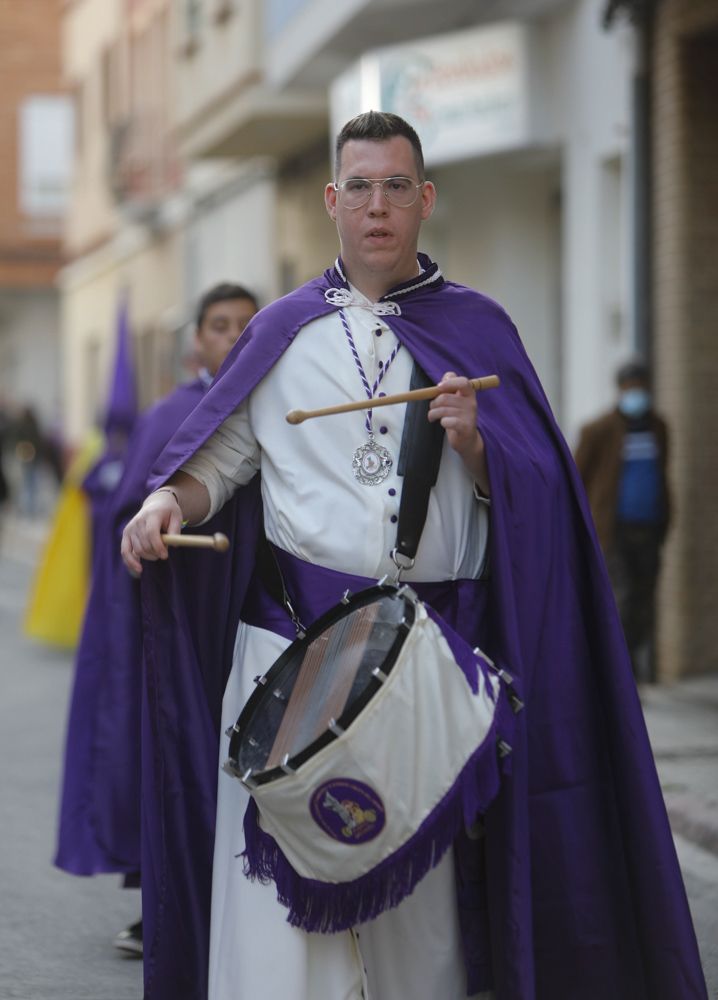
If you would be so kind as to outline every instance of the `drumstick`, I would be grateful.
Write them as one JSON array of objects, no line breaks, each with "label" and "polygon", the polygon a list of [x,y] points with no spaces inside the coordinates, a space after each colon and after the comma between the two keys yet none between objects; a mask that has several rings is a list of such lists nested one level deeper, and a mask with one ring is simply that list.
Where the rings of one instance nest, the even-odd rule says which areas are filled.
[{"label": "drumstick", "polygon": [[[288,423],[295,425],[312,418],[390,405],[418,400],[432,399],[441,394],[445,390],[440,384],[423,388],[390,395],[370,398],[308,411],[302,410],[292,410],[287,413],[285,418]],[[475,378],[469,380],[472,388],[477,392],[499,386],[500,382],[498,375],[489,375]]]},{"label": "drumstick", "polygon": [[208,548],[220,552],[226,551],[229,547],[229,540],[226,535],[219,533],[211,535],[173,534],[168,534],[162,533],[161,538],[166,545],[176,547]]}]

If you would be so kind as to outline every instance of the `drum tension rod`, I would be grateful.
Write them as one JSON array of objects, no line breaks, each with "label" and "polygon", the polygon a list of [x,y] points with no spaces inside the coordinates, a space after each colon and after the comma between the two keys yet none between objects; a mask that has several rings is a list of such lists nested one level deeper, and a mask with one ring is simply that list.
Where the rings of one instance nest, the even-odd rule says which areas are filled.
[{"label": "drum tension rod", "polygon": [[512,753],[512,748],[507,742],[503,740],[499,740],[497,745],[498,753],[500,758],[504,758]]},{"label": "drum tension rod", "polygon": [[222,765],[222,770],[231,775],[232,776],[239,778],[240,775],[235,762],[232,758],[228,758]]},{"label": "drum tension rod", "polygon": [[286,753],[283,757],[280,763],[280,767],[283,772],[290,775],[296,773],[296,769],[290,766],[288,762],[289,760],[289,753]]},{"label": "drum tension rod", "polygon": [[419,602],[419,597],[415,590],[405,583],[400,585],[397,591],[397,597],[401,597],[405,598],[415,605]]},{"label": "drum tension rod", "polygon": [[337,737],[342,736],[345,731],[337,722],[334,718],[330,718],[328,725],[328,729]]},{"label": "drum tension rod", "polygon": [[247,788],[252,789],[257,787],[256,781],[251,777],[252,773],[252,768],[248,768],[240,778],[240,780]]},{"label": "drum tension rod", "polygon": [[525,706],[524,703],[513,688],[514,680],[513,676],[503,669],[499,667],[487,656],[482,651],[478,646],[473,651],[476,656],[484,659],[499,678],[509,689],[509,701],[514,713],[517,714],[523,710]]},{"label": "drum tension rod", "polygon": [[398,624],[398,628],[400,628],[406,635],[410,632],[412,624],[404,615]]}]

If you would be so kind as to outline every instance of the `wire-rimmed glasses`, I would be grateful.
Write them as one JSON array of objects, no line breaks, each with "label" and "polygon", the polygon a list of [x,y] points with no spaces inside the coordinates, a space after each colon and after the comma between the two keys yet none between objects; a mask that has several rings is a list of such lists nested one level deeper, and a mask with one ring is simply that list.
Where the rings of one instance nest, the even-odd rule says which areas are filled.
[{"label": "wire-rimmed glasses", "polygon": [[349,209],[359,209],[368,203],[372,196],[375,187],[380,187],[384,196],[389,203],[397,207],[409,207],[415,203],[425,182],[415,183],[412,178],[400,176],[377,179],[354,177],[333,184],[344,206]]}]

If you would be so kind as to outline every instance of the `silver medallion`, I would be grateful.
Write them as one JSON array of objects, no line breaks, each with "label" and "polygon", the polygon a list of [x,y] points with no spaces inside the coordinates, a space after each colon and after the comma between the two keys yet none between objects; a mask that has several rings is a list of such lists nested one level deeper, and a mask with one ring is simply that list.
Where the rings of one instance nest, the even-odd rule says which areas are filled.
[{"label": "silver medallion", "polygon": [[378,443],[371,437],[368,442],[357,448],[353,455],[352,466],[355,477],[362,485],[377,485],[384,481],[392,468],[393,460],[387,449]]}]

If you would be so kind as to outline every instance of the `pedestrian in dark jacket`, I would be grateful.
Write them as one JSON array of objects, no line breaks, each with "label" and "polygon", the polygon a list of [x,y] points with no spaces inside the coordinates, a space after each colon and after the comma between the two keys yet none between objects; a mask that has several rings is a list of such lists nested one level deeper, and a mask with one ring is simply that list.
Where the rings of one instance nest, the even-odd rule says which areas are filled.
[{"label": "pedestrian in dark jacket", "polygon": [[637,678],[643,679],[642,658],[647,656],[651,680],[653,672],[651,651],[655,619],[655,594],[663,546],[670,520],[670,502],[667,476],[668,434],[666,422],[653,411],[647,366],[635,359],[617,370],[618,401],[615,408],[583,427],[575,456],[587,493],[600,543],[604,553]]}]

